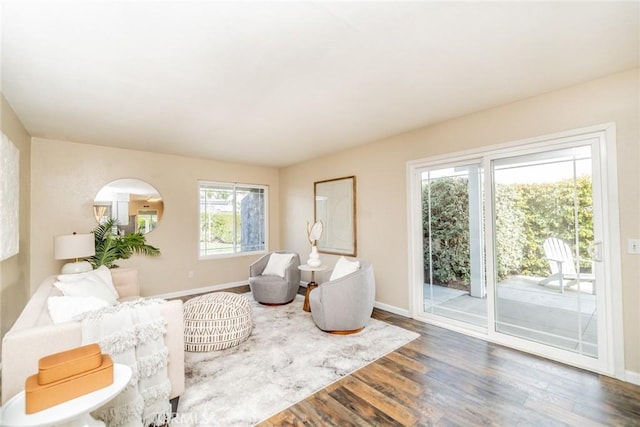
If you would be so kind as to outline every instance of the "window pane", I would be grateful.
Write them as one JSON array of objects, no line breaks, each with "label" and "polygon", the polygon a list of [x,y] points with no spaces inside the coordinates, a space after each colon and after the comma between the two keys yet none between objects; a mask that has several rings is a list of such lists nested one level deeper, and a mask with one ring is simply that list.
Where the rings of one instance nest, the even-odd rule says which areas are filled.
[{"label": "window pane", "polygon": [[478,163],[430,170],[422,172],[422,198],[424,266],[423,308],[424,312],[484,327],[487,323],[487,310],[485,284],[482,223],[482,169]]},{"label": "window pane", "polygon": [[508,157],[493,161],[496,268],[495,327],[496,331],[596,358],[598,354],[597,332],[598,314],[596,308],[595,282],[589,250],[594,238],[591,145],[581,146],[520,156]]},{"label": "window pane", "polygon": [[200,186],[200,255],[211,255],[233,253],[233,187],[209,186]]},{"label": "window pane", "polygon": [[259,251],[265,250],[266,225],[265,220],[266,187],[241,185],[237,186],[233,184],[200,183],[200,256],[207,256]]},{"label": "window pane", "polygon": [[265,219],[264,204],[265,206],[264,189],[260,188],[248,188],[236,187],[236,224],[237,252],[244,252],[259,251],[265,249],[265,232],[264,227]]}]

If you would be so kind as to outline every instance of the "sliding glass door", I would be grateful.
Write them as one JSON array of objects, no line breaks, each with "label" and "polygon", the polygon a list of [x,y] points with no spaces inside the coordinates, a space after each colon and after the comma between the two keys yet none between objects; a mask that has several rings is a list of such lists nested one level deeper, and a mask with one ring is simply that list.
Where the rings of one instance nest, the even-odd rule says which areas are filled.
[{"label": "sliding glass door", "polygon": [[593,181],[592,145],[582,144],[568,148],[539,151],[528,154],[500,158],[491,161],[494,232],[493,246],[496,262],[494,268],[495,292],[495,331],[593,357],[598,355],[597,327],[598,317],[596,298],[597,283],[592,255],[599,241],[594,223]]},{"label": "sliding glass door", "polygon": [[605,204],[607,181],[602,169],[606,141],[603,132],[594,132],[448,158],[441,158],[409,165],[411,279],[413,283],[414,317],[475,335],[485,335],[491,340],[597,371],[611,370],[612,292],[605,277],[611,277],[605,256],[607,237],[603,220],[607,211]]}]

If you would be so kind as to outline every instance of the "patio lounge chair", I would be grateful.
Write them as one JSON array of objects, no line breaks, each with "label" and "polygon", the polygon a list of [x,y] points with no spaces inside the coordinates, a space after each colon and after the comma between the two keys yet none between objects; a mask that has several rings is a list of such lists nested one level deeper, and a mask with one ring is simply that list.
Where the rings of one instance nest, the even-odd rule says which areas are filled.
[{"label": "patio lounge chair", "polygon": [[552,274],[539,282],[539,285],[545,285],[557,279],[560,287],[560,292],[564,294],[564,287],[569,286],[583,282],[592,282],[592,293],[595,294],[595,275],[588,273],[581,273],[578,275],[570,246],[561,239],[554,237],[550,237],[544,240],[543,246],[547,260],[548,258],[550,269]]}]

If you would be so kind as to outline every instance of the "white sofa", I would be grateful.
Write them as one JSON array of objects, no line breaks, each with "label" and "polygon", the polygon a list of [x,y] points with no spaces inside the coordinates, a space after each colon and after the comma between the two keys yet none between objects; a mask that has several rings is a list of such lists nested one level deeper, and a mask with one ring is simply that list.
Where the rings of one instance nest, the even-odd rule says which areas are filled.
[{"label": "white sofa", "polygon": [[[5,335],[2,342],[2,404],[24,389],[26,378],[38,372],[38,360],[44,356],[73,348],[82,345],[81,322],[69,322],[54,324],[49,314],[47,302],[49,296],[61,296],[61,292],[53,286],[57,276],[51,276],[44,281],[29,300],[23,311],[13,326]],[[173,403],[177,405],[177,398],[184,392],[184,378],[183,303],[179,300],[173,300],[161,305],[161,311],[166,323],[165,342],[169,351],[168,373],[172,387],[169,399],[174,399]],[[139,296],[138,269],[111,269],[113,282],[121,300]]]}]

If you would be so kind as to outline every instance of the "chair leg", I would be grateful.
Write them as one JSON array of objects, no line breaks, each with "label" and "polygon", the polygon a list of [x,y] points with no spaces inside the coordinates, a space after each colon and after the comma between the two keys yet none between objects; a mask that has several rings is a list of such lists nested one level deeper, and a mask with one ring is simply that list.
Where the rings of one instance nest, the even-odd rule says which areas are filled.
[{"label": "chair leg", "polygon": [[546,278],[538,282],[539,285],[543,286],[551,282],[552,281],[560,278],[561,280],[561,276],[557,273],[556,274],[552,274]]},{"label": "chair leg", "polygon": [[172,409],[172,418],[173,418],[177,412],[180,396],[177,396],[170,400],[171,405]]},{"label": "chair leg", "polygon": [[564,293],[564,283],[563,272],[562,263],[558,263],[559,271],[558,273],[559,275],[560,292],[563,293]]}]

